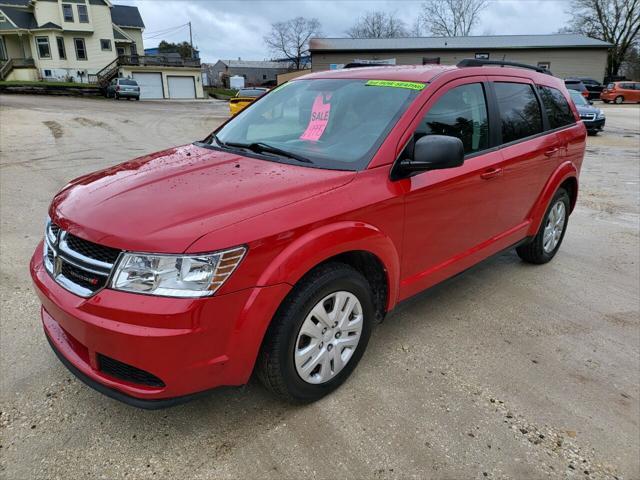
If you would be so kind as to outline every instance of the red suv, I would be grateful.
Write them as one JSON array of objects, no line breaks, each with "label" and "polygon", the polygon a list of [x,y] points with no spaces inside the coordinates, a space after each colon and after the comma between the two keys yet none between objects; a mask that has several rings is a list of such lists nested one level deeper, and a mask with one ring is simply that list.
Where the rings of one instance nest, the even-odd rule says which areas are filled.
[{"label": "red suv", "polygon": [[540,264],[550,261],[560,247],[578,191],[578,177],[585,149],[586,133],[562,80],[534,69],[463,62],[457,66],[412,66],[356,68],[310,74],[276,88],[220,127],[205,140],[152,154],[74,180],[55,196],[49,210],[44,237],[29,265],[41,304],[45,334],[58,358],[78,377],[101,392],[134,405],[149,408],[167,406],[214,387],[245,385],[254,371],[269,389],[290,401],[307,402],[321,398],[344,382],[362,358],[373,327],[399,302],[466,269],[492,255],[514,246],[523,261]]}]

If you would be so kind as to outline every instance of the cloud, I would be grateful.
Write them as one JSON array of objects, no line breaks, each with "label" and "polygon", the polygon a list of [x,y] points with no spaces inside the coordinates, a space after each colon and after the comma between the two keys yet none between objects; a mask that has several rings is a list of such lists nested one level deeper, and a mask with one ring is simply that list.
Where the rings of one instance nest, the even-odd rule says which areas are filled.
[{"label": "cloud", "polygon": [[[145,24],[145,48],[156,46],[162,40],[178,42],[190,39],[188,29],[184,27],[159,36],[153,33],[191,22],[194,41],[201,53],[201,58],[207,62],[237,58],[256,60],[271,58],[272,54],[263,42],[263,36],[269,32],[271,23],[299,16],[320,19],[324,36],[343,37],[347,29],[366,11],[379,10],[394,12],[411,27],[420,10],[420,2],[408,0],[371,0],[367,1],[351,0],[251,0],[235,1],[203,0],[115,0],[119,4],[135,5],[139,8]],[[531,0],[527,1],[509,0],[490,0],[489,5],[483,13],[475,34],[530,34],[555,32],[565,24],[568,19],[566,12],[567,2],[559,0]]]}]

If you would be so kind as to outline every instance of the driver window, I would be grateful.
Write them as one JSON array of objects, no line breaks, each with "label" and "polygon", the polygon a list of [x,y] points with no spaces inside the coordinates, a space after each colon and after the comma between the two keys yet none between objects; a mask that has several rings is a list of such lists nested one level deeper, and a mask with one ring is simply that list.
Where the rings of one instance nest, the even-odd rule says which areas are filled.
[{"label": "driver window", "polygon": [[472,154],[487,149],[489,145],[488,124],[488,117],[484,91],[482,84],[475,83],[460,86],[452,89],[442,96],[431,108],[423,118],[415,132],[412,140],[408,146],[412,152],[414,142],[423,136],[435,134],[458,137],[464,145],[465,154]]}]

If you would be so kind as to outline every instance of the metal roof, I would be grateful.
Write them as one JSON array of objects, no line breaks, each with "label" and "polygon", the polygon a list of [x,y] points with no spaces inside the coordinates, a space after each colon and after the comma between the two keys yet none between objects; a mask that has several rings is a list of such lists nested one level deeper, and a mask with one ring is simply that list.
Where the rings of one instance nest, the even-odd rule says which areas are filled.
[{"label": "metal roof", "polygon": [[457,50],[510,49],[545,48],[608,48],[612,44],[577,34],[550,34],[546,35],[501,35],[457,37],[414,37],[383,39],[375,38],[365,38],[361,39],[349,38],[311,38],[310,43],[310,51],[367,51],[390,50]]},{"label": "metal roof", "polygon": [[5,6],[3,5],[14,6],[20,6],[25,7],[29,6],[29,4],[30,0],[0,0],[0,7]]},{"label": "metal roof", "polygon": [[17,8],[12,7],[0,6],[0,9],[8,19],[20,29],[33,29],[38,28],[37,23],[34,16],[32,12],[23,9]]},{"label": "metal roof", "polygon": [[111,14],[112,22],[118,26],[122,27],[145,28],[144,24],[139,11],[137,7],[118,5],[113,5],[111,9]]},{"label": "metal roof", "polygon": [[274,69],[288,69],[288,62],[261,61],[243,60],[218,60],[228,67],[233,68],[251,68]]}]

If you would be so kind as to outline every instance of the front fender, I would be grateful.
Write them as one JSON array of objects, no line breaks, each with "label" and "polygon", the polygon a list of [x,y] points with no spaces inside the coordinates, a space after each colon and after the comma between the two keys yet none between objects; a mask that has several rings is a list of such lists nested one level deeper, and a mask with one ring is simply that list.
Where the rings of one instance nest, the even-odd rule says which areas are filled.
[{"label": "front fender", "polygon": [[[578,170],[572,162],[568,161],[558,166],[545,185],[529,215],[531,221],[527,236],[535,236],[539,229],[544,216],[555,193],[560,186],[567,180],[572,178],[576,180],[574,196],[577,195],[577,184]],[[573,208],[574,204],[573,201],[571,207]]]},{"label": "front fender", "polygon": [[308,272],[322,262],[337,255],[353,251],[364,251],[375,255],[384,266],[388,284],[387,310],[391,309],[397,303],[400,271],[400,260],[397,248],[391,239],[374,226],[362,222],[345,221],[322,226],[304,234],[292,242],[272,260],[260,277],[258,285],[264,286],[285,283],[294,285]]}]

